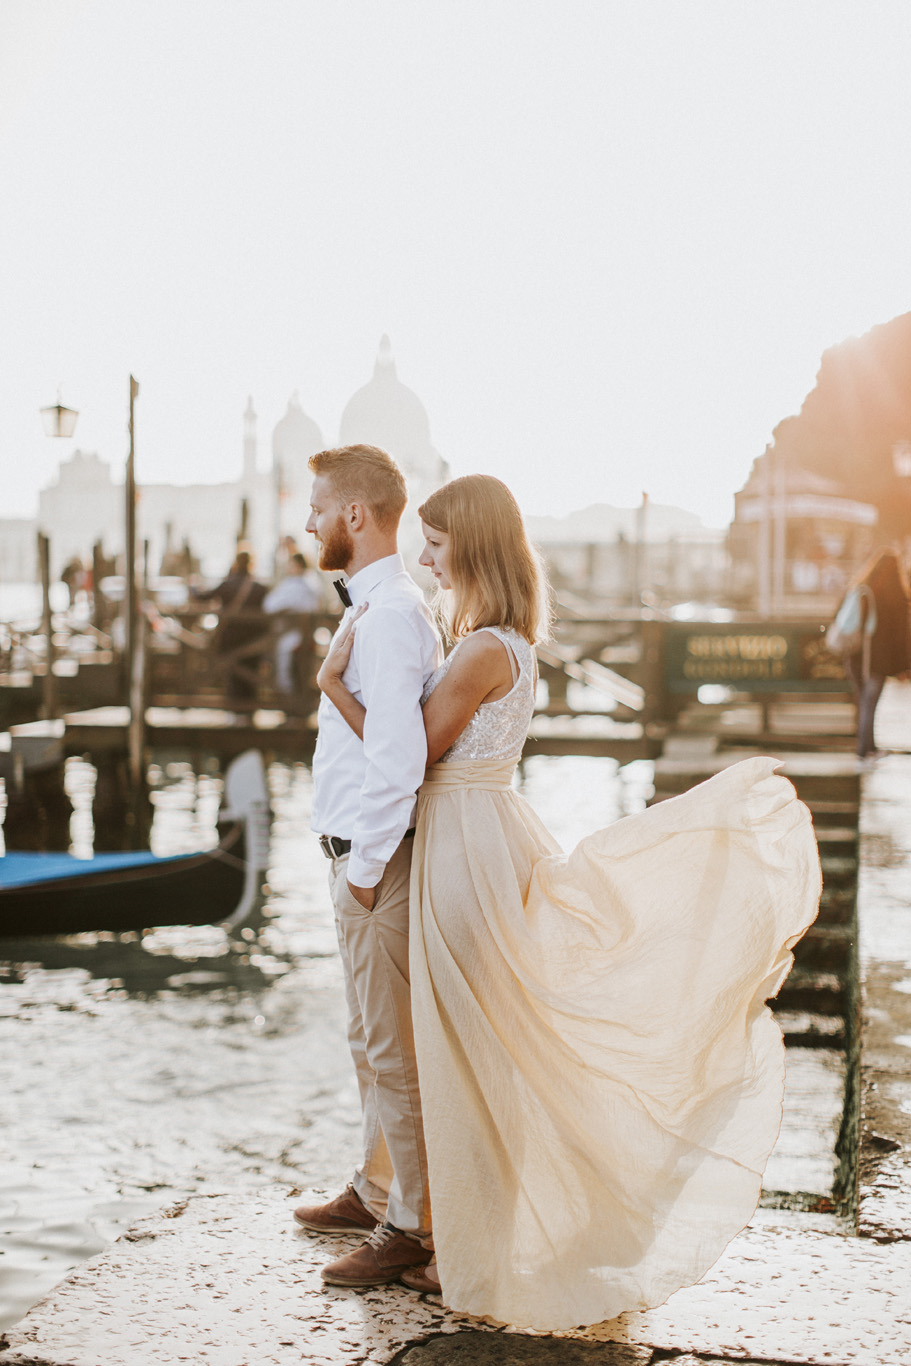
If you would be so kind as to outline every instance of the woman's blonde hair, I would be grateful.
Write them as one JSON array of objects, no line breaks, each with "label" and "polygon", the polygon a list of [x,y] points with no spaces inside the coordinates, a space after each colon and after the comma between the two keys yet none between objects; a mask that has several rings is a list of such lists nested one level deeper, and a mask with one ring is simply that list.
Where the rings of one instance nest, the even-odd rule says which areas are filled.
[{"label": "woman's blonde hair", "polygon": [[485,475],[469,475],[450,482],[432,494],[418,510],[425,524],[450,536],[448,574],[453,590],[445,599],[444,621],[454,641],[481,627],[495,626],[516,631],[532,644],[548,637],[550,626],[549,588],[541,557],[529,541],[518,504],[509,489],[498,479]]}]

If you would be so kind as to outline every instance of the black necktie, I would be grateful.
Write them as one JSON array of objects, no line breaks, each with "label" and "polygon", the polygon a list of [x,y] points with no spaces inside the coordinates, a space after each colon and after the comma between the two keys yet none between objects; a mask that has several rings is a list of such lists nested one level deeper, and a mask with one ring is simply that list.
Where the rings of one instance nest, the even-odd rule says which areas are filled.
[{"label": "black necktie", "polygon": [[352,602],[345,582],[340,578],[332,581],[335,589],[342,603],[346,608],[351,606]]}]

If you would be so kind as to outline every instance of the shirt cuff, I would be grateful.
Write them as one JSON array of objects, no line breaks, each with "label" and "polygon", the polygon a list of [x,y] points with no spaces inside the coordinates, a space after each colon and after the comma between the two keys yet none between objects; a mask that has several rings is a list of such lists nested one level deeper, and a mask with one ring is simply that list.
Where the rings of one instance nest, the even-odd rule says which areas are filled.
[{"label": "shirt cuff", "polygon": [[381,879],[385,870],[385,864],[361,858],[352,851],[349,857],[346,869],[346,876],[348,881],[355,886],[362,887],[375,887]]}]

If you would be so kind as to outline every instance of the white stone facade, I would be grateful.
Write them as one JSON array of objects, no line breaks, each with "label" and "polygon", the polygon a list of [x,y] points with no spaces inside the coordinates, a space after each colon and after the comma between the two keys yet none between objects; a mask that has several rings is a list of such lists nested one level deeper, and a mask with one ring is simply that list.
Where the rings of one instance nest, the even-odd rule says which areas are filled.
[{"label": "white stone facade", "polygon": [[[311,455],[329,445],[316,423],[304,413],[296,391],[272,435],[272,466],[267,471],[257,469],[257,416],[250,397],[244,414],[242,475],[235,481],[216,484],[181,485],[142,483],[137,494],[137,541],[149,540],[151,572],[157,573],[165,549],[179,550],[186,539],[207,578],[226,573],[235,552],[245,498],[248,515],[246,540],[254,554],[256,574],[266,581],[273,576],[277,548],[282,537],[291,535],[306,549],[305,525],[309,514],[310,475],[307,464]],[[427,414],[418,397],[398,380],[388,338],[382,338],[373,379],[355,394],[343,413],[338,444],[365,442],[386,448],[405,470],[415,506],[448,477],[448,467],[432,445]],[[56,481],[40,492],[38,526],[50,538],[53,575],[74,555],[89,561],[94,543],[100,541],[107,556],[123,556],[125,516],[123,483],[113,479],[110,464],[94,453],[76,450],[59,468]],[[403,532],[407,552],[418,538],[416,518],[407,516]],[[6,532],[7,523],[0,523],[0,566],[6,543],[19,545],[21,533]],[[22,523],[34,543],[35,523]],[[16,551],[16,565],[28,564]]]},{"label": "white stone facade", "polygon": [[34,582],[38,575],[37,544],[37,522],[31,519],[14,519],[0,518],[0,584]]}]

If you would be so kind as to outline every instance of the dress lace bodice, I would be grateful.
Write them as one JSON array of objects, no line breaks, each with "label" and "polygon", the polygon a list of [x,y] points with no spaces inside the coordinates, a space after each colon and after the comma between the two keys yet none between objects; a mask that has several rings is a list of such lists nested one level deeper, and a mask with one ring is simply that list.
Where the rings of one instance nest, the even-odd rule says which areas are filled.
[{"label": "dress lace bodice", "polygon": [[[518,665],[518,675],[510,692],[500,699],[481,704],[453,745],[443,754],[438,762],[516,759],[521,755],[533,709],[535,696],[535,672],[532,646],[517,632],[493,627],[482,627],[504,643]],[[447,672],[457,652],[458,645],[427,681],[421,699],[423,705]]]}]

